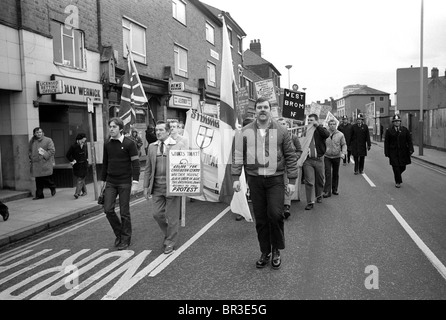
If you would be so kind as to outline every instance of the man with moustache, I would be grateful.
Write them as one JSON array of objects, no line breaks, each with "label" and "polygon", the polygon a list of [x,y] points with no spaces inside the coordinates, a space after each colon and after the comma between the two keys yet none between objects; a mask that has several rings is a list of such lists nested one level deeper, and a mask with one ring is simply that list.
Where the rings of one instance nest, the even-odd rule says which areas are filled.
[{"label": "man with moustache", "polygon": [[[260,258],[256,263],[256,268],[264,268],[272,257],[271,265],[273,269],[279,269],[281,265],[280,250],[285,249],[284,226],[284,211],[283,202],[285,192],[292,194],[295,190],[295,183],[298,176],[297,157],[293,147],[290,136],[285,128],[274,120],[271,115],[271,104],[264,98],[258,98],[255,104],[256,120],[242,128],[241,132],[236,132],[232,167],[233,187],[235,192],[241,191],[240,178],[243,165],[246,173],[251,196],[256,225],[257,237],[259,242],[261,254]],[[286,187],[284,183],[285,170],[289,181]]]}]

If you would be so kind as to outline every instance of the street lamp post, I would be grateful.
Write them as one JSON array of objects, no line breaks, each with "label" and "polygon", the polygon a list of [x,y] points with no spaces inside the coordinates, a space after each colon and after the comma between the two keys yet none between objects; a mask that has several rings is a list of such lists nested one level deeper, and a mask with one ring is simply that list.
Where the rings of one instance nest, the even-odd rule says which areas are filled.
[{"label": "street lamp post", "polygon": [[293,66],[291,65],[287,65],[285,66],[288,70],[288,89],[291,89],[290,82],[290,68]]},{"label": "street lamp post", "polygon": [[423,114],[424,94],[424,90],[423,86],[424,84],[423,80],[424,80],[423,74],[424,76],[423,69],[423,34],[424,6],[424,0],[421,0],[421,19],[420,46],[420,107],[419,130],[419,140],[420,138],[419,147],[419,155],[422,156],[423,154],[423,142],[424,138],[423,137],[424,132]]}]

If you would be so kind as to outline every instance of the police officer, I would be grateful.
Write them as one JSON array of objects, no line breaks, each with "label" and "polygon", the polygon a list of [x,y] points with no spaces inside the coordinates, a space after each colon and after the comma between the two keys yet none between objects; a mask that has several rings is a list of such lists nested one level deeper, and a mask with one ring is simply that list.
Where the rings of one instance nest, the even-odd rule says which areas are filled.
[{"label": "police officer", "polygon": [[396,188],[400,188],[402,181],[402,174],[406,169],[406,165],[411,164],[411,156],[414,151],[411,134],[407,128],[401,125],[401,117],[398,115],[394,115],[392,119],[392,126],[386,130],[385,136],[384,149],[385,156],[389,158],[389,162],[393,170]]},{"label": "police officer", "polygon": [[363,114],[359,113],[357,119],[356,124],[352,125],[351,135],[346,144],[351,146],[351,151],[355,162],[354,167],[354,175],[363,174],[364,167],[365,163],[365,158],[367,155],[367,151],[369,151],[371,147],[370,133],[368,127],[364,122],[364,118]]}]

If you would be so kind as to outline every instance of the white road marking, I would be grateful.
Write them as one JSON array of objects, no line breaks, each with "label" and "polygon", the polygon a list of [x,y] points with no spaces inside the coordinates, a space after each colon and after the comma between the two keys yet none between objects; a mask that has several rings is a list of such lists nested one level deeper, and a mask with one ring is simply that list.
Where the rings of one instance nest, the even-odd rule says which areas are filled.
[{"label": "white road marking", "polygon": [[[371,180],[364,172],[363,174],[361,174],[369,184],[372,187],[376,187],[376,186]],[[351,161],[354,165],[355,163],[353,159],[352,158]]]},{"label": "white road marking", "polygon": [[427,246],[422,240],[407,223],[398,212],[393,205],[387,205],[388,208],[392,213],[397,220],[409,235],[416,244],[422,251],[437,270],[446,281],[446,268],[443,264]]},{"label": "white road marking", "polygon": [[[191,238],[179,248],[172,253],[157,266],[149,275],[150,277],[154,277],[164,269],[180,255],[184,251],[190,246],[197,240],[209,229],[229,211],[230,211],[230,206],[229,206],[219,214],[205,226]],[[160,256],[165,256],[164,254]]]},{"label": "white road marking", "polygon": [[[8,259],[10,257],[26,250],[37,246],[41,244],[49,241],[55,238],[82,227],[98,220],[106,217],[106,214],[99,214],[99,215],[91,217],[86,220],[77,223],[73,225],[63,229],[41,238],[31,242],[25,245],[12,250],[6,252],[0,255],[0,264],[3,263],[4,259]],[[130,203],[130,207],[140,203],[147,200],[145,198],[141,198],[134,201]],[[115,209],[119,212],[119,208],[119,207]]]}]

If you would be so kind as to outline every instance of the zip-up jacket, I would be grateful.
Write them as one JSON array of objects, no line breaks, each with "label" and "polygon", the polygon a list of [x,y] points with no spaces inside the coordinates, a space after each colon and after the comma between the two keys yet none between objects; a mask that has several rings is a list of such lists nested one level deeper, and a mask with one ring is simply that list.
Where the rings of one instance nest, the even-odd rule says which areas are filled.
[{"label": "zip-up jacket", "polygon": [[330,135],[326,140],[326,148],[325,157],[332,158],[338,158],[347,153],[347,146],[346,141],[344,135],[341,131],[337,130],[333,133],[330,133]]},{"label": "zip-up jacket", "polygon": [[286,171],[290,184],[294,184],[298,176],[297,157],[290,136],[285,128],[274,120],[272,118],[268,127],[265,131],[266,135],[262,137],[261,133],[256,120],[244,127],[240,131],[236,132],[232,166],[232,175],[234,181],[238,181],[240,177],[243,165],[247,175],[256,176],[276,176],[283,175]]}]

